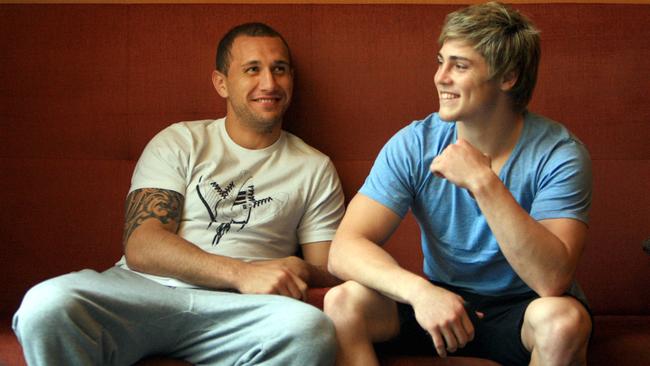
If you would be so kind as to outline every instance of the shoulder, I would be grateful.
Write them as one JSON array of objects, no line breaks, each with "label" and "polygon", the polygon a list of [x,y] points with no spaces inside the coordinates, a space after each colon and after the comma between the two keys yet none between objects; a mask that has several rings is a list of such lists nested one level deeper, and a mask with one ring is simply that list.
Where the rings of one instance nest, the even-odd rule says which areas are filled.
[{"label": "shoulder", "polygon": [[283,131],[284,137],[286,142],[284,148],[287,155],[301,159],[305,159],[308,161],[313,162],[317,161],[325,163],[330,161],[330,157],[316,148],[310,145],[297,136],[287,131]]},{"label": "shoulder", "polygon": [[531,209],[531,216],[538,220],[553,218],[573,218],[588,223],[588,213],[591,201],[592,182],[591,161],[587,150],[584,144],[563,125],[547,118],[532,114],[526,116],[526,123],[529,123],[526,141],[522,141],[523,149],[520,168],[532,173],[534,194]]},{"label": "shoulder", "polygon": [[406,153],[410,156],[425,159],[430,155],[438,155],[448,144],[452,143],[455,136],[455,123],[441,120],[437,113],[434,113],[421,120],[416,120],[399,130],[388,142],[384,148],[387,152],[396,153]]},{"label": "shoulder", "polygon": [[200,139],[209,136],[213,136],[217,134],[210,132],[219,128],[219,123],[223,121],[221,120],[206,120],[188,121],[176,122],[166,127],[156,134],[152,141],[164,142],[165,141],[177,143],[189,142],[193,140]]},{"label": "shoulder", "polygon": [[521,142],[522,148],[522,163],[528,167],[536,167],[534,171],[541,186],[544,186],[551,182],[559,182],[563,184],[569,181],[574,181],[581,186],[589,187],[591,179],[591,160],[586,146],[562,124],[545,117],[529,113],[526,117],[527,129],[525,140]]},{"label": "shoulder", "polygon": [[537,139],[548,144],[566,144],[580,146],[584,147],[584,145],[564,124],[543,116],[532,113],[527,113],[525,117],[525,122],[529,127],[530,132],[529,135],[531,139]]},{"label": "shoulder", "polygon": [[525,120],[527,131],[525,138],[525,142],[527,147],[538,155],[547,156],[551,159],[573,157],[586,161],[590,160],[587,148],[583,142],[577,137],[563,124],[546,117],[531,113],[527,113]]},{"label": "shoulder", "polygon": [[408,137],[429,138],[435,138],[441,136],[445,136],[453,132],[455,128],[455,123],[444,121],[439,117],[438,113],[433,113],[422,119],[412,121],[411,123],[401,129],[396,135]]}]

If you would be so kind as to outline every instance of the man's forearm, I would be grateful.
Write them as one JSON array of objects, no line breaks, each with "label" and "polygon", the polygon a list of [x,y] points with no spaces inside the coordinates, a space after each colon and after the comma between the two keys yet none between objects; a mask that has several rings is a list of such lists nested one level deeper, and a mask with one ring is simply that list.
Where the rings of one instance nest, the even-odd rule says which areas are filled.
[{"label": "man's forearm", "polygon": [[243,262],[230,258],[209,254],[175,234],[164,229],[152,221],[144,224],[133,233],[125,248],[125,257],[130,268],[142,272],[166,277],[170,277],[199,286],[217,289],[232,289],[236,287],[236,281],[243,270]]},{"label": "man's forearm", "polygon": [[[336,243],[332,246],[329,265],[329,270],[336,276],[344,280],[352,280],[373,289],[398,302],[410,302],[411,295],[420,284],[423,278],[402,268],[385,250],[376,244],[362,238],[352,239],[338,238],[339,243]],[[344,244],[340,242],[344,240],[348,242]]]},{"label": "man's forearm", "polygon": [[391,299],[402,302],[408,302],[413,289],[423,282],[423,278],[400,267],[393,257],[379,245],[385,242],[399,225],[401,218],[390,209],[378,202],[362,194],[357,194],[351,201],[348,206],[346,214],[331,245],[328,270],[343,280],[353,280],[365,286],[378,291]]},{"label": "man's forearm", "polygon": [[504,255],[518,275],[534,290],[542,296],[553,296],[562,295],[570,285],[581,249],[580,238],[570,232],[564,237],[567,242],[562,240],[541,223],[533,219],[516,201],[500,180],[496,177],[473,191],[474,196]]},{"label": "man's forearm", "polygon": [[324,267],[311,264],[308,264],[309,276],[309,281],[308,283],[310,287],[330,287],[338,285],[341,283],[341,280],[332,274]]}]

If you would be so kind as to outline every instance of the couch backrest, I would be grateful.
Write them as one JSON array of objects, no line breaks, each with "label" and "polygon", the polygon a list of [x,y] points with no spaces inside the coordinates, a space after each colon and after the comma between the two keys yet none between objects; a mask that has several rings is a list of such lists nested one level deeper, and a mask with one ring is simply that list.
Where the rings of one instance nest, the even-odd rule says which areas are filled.
[{"label": "couch backrest", "polygon": [[[296,95],[285,127],[332,157],[339,171],[348,200],[361,185],[380,147],[401,127],[438,109],[432,81],[436,66],[436,38],[445,15],[458,5],[133,5],[0,5],[0,162],[4,170],[0,184],[0,242],[2,246],[0,301],[2,314],[12,313],[28,287],[46,278],[82,268],[104,269],[120,257],[123,201],[129,185],[132,168],[146,142],[161,128],[176,121],[220,117],[226,108],[212,88],[210,80],[217,38],[233,25],[254,20],[266,21],[283,33],[291,46],[297,71]],[[650,104],[648,100],[650,45],[650,5],[538,4],[516,6],[534,19],[542,31],[543,56],[537,89],[530,109],[563,122],[587,144],[593,159],[595,184],[591,226],[586,250],[578,275],[598,314],[648,314],[647,282],[650,277],[650,258],[641,253],[641,241],[650,235]],[[402,264],[413,270],[420,271],[419,233],[410,217],[386,246]]]}]

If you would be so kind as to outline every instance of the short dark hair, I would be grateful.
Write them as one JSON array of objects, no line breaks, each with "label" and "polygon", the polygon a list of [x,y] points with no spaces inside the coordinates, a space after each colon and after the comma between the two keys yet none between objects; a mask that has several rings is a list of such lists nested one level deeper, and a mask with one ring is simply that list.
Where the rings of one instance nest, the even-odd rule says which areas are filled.
[{"label": "short dark hair", "polygon": [[216,59],[216,69],[223,74],[227,76],[231,60],[231,51],[232,45],[237,37],[241,36],[260,37],[275,37],[280,38],[286,47],[289,58],[289,62],[291,63],[291,54],[290,49],[286,41],[281,34],[266,24],[255,22],[253,23],[247,23],[236,26],[227,32],[220,41],[217,48]]}]

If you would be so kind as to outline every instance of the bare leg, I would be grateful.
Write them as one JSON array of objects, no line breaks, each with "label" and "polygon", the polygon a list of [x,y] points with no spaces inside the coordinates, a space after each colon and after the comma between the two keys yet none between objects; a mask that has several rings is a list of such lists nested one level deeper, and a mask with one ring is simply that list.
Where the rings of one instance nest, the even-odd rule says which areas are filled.
[{"label": "bare leg", "polygon": [[592,326],[589,314],[579,301],[571,297],[546,297],[535,300],[531,303],[526,311],[522,328],[522,340],[527,349],[531,352],[531,365],[586,365],[586,357],[588,340]]},{"label": "bare leg", "polygon": [[399,335],[399,322],[396,303],[390,299],[373,290],[367,288],[353,281],[349,281],[341,285],[333,288],[325,295],[324,311],[333,321],[336,329],[338,345],[338,350],[336,360],[336,365],[362,365],[367,366],[378,365],[378,361],[373,348],[373,342],[385,341]]}]

